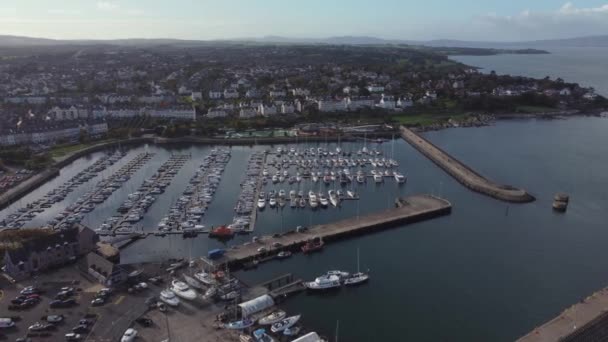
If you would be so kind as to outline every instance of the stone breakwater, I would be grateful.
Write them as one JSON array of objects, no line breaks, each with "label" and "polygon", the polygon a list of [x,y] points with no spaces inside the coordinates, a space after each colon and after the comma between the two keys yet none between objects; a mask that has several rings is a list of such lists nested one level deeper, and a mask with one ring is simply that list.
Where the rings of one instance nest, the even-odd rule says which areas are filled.
[{"label": "stone breakwater", "polygon": [[487,179],[470,168],[466,165],[450,155],[424,138],[405,127],[400,127],[401,133],[404,140],[405,140],[424,155],[466,187],[474,191],[506,202],[523,203],[531,202],[536,199],[524,190],[507,185],[501,185]]}]

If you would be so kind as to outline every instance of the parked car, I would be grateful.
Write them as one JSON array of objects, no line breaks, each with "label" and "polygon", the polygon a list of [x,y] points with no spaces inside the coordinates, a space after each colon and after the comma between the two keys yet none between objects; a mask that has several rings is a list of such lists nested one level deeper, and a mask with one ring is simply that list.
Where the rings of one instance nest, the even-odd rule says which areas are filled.
[{"label": "parked car", "polygon": [[63,321],[64,317],[63,315],[49,315],[44,318],[47,322],[52,323],[58,323]]},{"label": "parked car", "polygon": [[92,306],[100,306],[104,304],[105,304],[105,299],[101,298],[96,298],[92,300],[91,303]]},{"label": "parked car", "polygon": [[79,325],[83,325],[87,326],[93,323],[91,322],[93,321],[86,319],[80,319],[78,323]]},{"label": "parked car", "polygon": [[79,341],[81,339],[81,335],[76,333],[67,333],[65,336],[66,341]]},{"label": "parked car", "polygon": [[121,342],[130,342],[134,341],[138,333],[136,329],[130,328],[126,330],[121,339]]},{"label": "parked car", "polygon": [[72,329],[72,332],[77,333],[84,333],[88,331],[88,326],[86,325],[78,325]]},{"label": "parked car", "polygon": [[141,317],[135,320],[135,321],[141,325],[145,327],[149,327],[152,326],[153,322],[152,320],[148,318]]}]

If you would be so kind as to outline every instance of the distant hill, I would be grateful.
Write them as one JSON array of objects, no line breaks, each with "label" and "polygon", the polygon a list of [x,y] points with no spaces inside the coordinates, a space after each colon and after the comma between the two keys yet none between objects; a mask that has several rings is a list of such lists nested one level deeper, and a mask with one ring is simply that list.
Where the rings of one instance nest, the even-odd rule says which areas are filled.
[{"label": "distant hill", "polygon": [[0,47],[74,45],[101,45],[140,46],[163,45],[197,46],[231,42],[258,43],[299,44],[326,44],[349,45],[375,45],[396,44],[419,45],[434,47],[459,47],[482,48],[496,48],[501,49],[517,47],[522,48],[580,47],[608,47],[608,35],[604,35],[570,38],[550,40],[503,42],[449,40],[445,39],[424,41],[387,39],[367,36],[339,36],[324,38],[293,38],[278,36],[268,36],[256,38],[245,38],[226,40],[198,40],[162,39],[138,39],[98,40],[61,40],[4,35],[0,35]]}]

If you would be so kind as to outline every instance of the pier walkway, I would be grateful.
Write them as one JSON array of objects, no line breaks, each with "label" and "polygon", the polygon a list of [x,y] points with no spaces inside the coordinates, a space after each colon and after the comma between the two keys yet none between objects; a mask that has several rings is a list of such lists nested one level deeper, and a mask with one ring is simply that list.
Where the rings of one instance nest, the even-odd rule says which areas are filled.
[{"label": "pier walkway", "polygon": [[569,308],[565,310],[558,316],[539,327],[517,340],[517,342],[547,342],[562,341],[566,342],[583,341],[604,341],[608,340],[608,288],[604,288]]},{"label": "pier walkway", "polygon": [[524,190],[507,185],[502,185],[492,182],[476,172],[426,139],[401,125],[401,134],[404,140],[405,140],[420,152],[461,183],[470,189],[477,192],[503,201],[521,203],[531,202],[536,199]]},{"label": "pier walkway", "polygon": [[251,242],[235,247],[227,251],[221,258],[213,260],[205,260],[208,265],[216,268],[225,266],[237,268],[253,260],[270,260],[279,252],[283,250],[300,251],[300,247],[309,240],[315,237],[321,237],[326,244],[343,238],[375,232],[385,229],[449,214],[451,210],[451,203],[443,199],[428,195],[416,195],[402,199],[403,206],[381,211],[363,216],[350,218],[333,223],[313,226],[303,232],[291,231],[276,237],[266,236],[259,239],[256,243]]}]

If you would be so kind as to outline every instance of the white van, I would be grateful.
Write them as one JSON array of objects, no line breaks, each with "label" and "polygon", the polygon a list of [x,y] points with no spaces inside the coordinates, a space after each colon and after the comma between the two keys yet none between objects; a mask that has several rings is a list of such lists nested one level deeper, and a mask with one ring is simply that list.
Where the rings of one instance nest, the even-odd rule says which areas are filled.
[{"label": "white van", "polygon": [[1,329],[13,327],[15,326],[15,323],[13,322],[11,318],[0,318],[0,327]]}]

